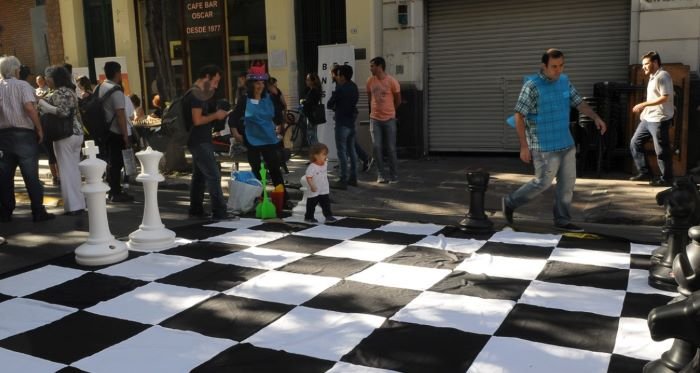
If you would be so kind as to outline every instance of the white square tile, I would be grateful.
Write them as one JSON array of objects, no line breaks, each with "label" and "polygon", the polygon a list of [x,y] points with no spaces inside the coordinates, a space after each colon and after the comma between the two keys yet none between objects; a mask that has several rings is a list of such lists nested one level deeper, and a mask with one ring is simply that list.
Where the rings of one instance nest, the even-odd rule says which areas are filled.
[{"label": "white square tile", "polygon": [[0,293],[19,297],[31,294],[44,289],[58,285],[81,276],[86,273],[85,271],[69,268],[52,265],[48,265],[43,267],[0,280]]},{"label": "white square tile", "polygon": [[381,317],[372,315],[344,313],[303,307],[297,307],[243,342],[245,342],[256,346],[295,353],[333,361],[339,361],[341,357],[349,352],[375,329],[381,326],[385,319]]},{"label": "white square tile", "polygon": [[438,282],[451,273],[451,271],[446,269],[437,269],[387,263],[378,263],[370,267],[347,278],[349,280],[391,287],[418,290],[426,290]]},{"label": "white square tile", "polygon": [[634,243],[630,243],[630,250],[631,254],[644,255],[651,255],[653,251],[660,247],[660,245],[650,245]]},{"label": "white square tile", "polygon": [[371,231],[370,229],[358,228],[352,228],[324,225],[319,225],[314,227],[294,233],[294,235],[341,240],[349,240],[369,232]]},{"label": "white square tile", "polygon": [[550,261],[556,261],[588,265],[600,266],[623,269],[629,269],[630,265],[630,255],[625,253],[618,253],[614,252],[590,250],[573,248],[555,248],[549,258]]},{"label": "white square tile", "polygon": [[376,243],[356,241],[342,241],[341,243],[320,251],[315,254],[329,257],[348,258],[359,260],[378,262],[388,257],[393,255],[407,247],[404,245],[399,245]]},{"label": "white square tile", "polygon": [[19,298],[15,298],[0,303],[0,340],[51,323],[77,311],[77,309],[59,305],[51,304],[36,300]]},{"label": "white square tile", "polygon": [[156,371],[163,372],[188,372],[199,365],[209,360],[224,350],[237,343],[232,340],[208,337],[193,332],[169,329],[158,326],[154,326],[122,342],[72,364],[73,366],[86,371],[97,373],[121,373],[125,372],[136,373],[148,373]]},{"label": "white square tile", "polygon": [[217,294],[215,291],[208,291],[158,283],[151,283],[107,301],[102,302],[85,310],[97,314],[149,324],[156,324]]},{"label": "white square tile", "polygon": [[492,337],[479,354],[467,372],[472,373],[519,373],[523,372],[540,373],[581,373],[606,372],[610,361],[610,354],[551,345],[514,338]]},{"label": "white square tile", "polygon": [[146,281],[153,281],[184,270],[202,263],[202,260],[179,256],[155,253],[151,253],[97,271],[97,273],[114,276],[119,276]]},{"label": "white square tile", "polygon": [[561,235],[547,234],[541,234],[522,232],[517,232],[509,230],[504,230],[496,233],[488,240],[492,242],[498,242],[512,244],[516,244],[546,247],[555,247],[561,238]]},{"label": "white square tile", "polygon": [[311,275],[277,271],[269,271],[253,278],[225,292],[225,294],[249,298],[294,305],[299,305],[309,300],[337,283],[340,279],[331,277],[315,276]]},{"label": "white square tile", "polygon": [[244,246],[260,246],[272,241],[285,237],[288,233],[272,232],[244,229],[238,229],[238,230],[227,233],[221,235],[208,238],[203,241],[212,242],[219,242],[228,244],[232,244]]},{"label": "white square tile", "polygon": [[473,253],[483,246],[487,241],[483,240],[465,239],[446,237],[442,235],[434,236],[430,235],[425,237],[420,241],[413,244],[413,246],[419,246],[440,249],[467,254]]},{"label": "white square tile", "polygon": [[454,269],[464,271],[473,274],[484,274],[489,276],[530,280],[534,280],[544,268],[547,262],[545,259],[531,259],[510,257],[496,256],[489,254],[475,254],[467,258]]},{"label": "white square tile", "polygon": [[680,295],[676,292],[672,292],[661,290],[652,287],[648,284],[649,270],[634,269],[630,269],[629,274],[628,286],[627,291],[631,293],[652,294],[659,294],[674,297]]},{"label": "white square tile", "polygon": [[625,292],[620,290],[613,290],[589,287],[559,284],[539,281],[533,281],[524,292],[518,303],[528,304],[543,307],[578,312],[588,312],[607,316],[616,317],[620,316],[625,296]]},{"label": "white square tile", "polygon": [[377,230],[392,232],[409,234],[418,235],[431,235],[443,229],[445,227],[442,225],[429,224],[409,222],[395,221],[381,227],[377,228]]},{"label": "white square tile", "polygon": [[0,361],[2,365],[2,373],[25,373],[29,372],[34,373],[53,373],[66,367],[66,365],[61,364],[24,354],[13,351],[0,348]]},{"label": "white square tile", "polygon": [[620,318],[619,323],[617,336],[613,353],[644,360],[654,360],[660,358],[663,353],[672,347],[673,339],[669,339],[658,342],[652,340],[646,319],[628,318]]},{"label": "white square tile", "polygon": [[480,334],[493,335],[516,303],[508,300],[486,299],[470,296],[439,293],[427,291],[421,294],[407,305],[391,318],[393,320],[417,324],[431,325],[437,327],[450,327],[460,330]]},{"label": "white square tile", "polygon": [[206,225],[204,227],[210,227],[230,229],[245,229],[256,226],[257,226],[263,223],[260,219],[244,218],[240,218],[239,220],[231,221],[222,221]]},{"label": "white square tile", "polygon": [[307,254],[256,247],[252,247],[245,250],[232,253],[222,257],[209,260],[216,263],[235,265],[245,267],[264,269],[273,269],[278,268],[307,256]]},{"label": "white square tile", "polygon": [[338,362],[329,370],[325,373],[397,373],[397,371],[388,370],[357,365],[352,364],[343,362]]}]

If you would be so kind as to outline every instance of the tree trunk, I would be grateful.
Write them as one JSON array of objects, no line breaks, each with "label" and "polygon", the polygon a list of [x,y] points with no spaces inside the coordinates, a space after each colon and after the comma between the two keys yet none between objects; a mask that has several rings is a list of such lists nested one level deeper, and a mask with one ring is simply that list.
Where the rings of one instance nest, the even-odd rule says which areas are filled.
[{"label": "tree trunk", "polygon": [[[167,39],[167,33],[166,26],[163,20],[167,13],[166,6],[172,6],[171,1],[157,0],[145,0],[146,8],[146,28],[149,40],[151,57],[155,68],[157,85],[161,103],[171,102],[176,96],[175,77],[169,52],[169,42]],[[170,141],[165,150],[164,172],[184,171],[188,170],[183,144],[177,144]]]}]

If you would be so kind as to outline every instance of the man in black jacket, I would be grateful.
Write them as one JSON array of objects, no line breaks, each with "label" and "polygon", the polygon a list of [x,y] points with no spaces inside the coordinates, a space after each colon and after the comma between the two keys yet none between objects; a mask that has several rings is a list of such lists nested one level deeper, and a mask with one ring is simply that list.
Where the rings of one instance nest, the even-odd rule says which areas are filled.
[{"label": "man in black jacket", "polygon": [[[353,71],[351,66],[345,65],[338,66],[338,72],[336,82],[336,88],[327,104],[328,108],[335,111],[335,138],[340,170],[340,179],[331,186],[339,189],[346,189],[348,185],[357,186],[357,155],[355,150],[356,134],[355,124],[357,117],[357,104],[359,95],[357,85],[352,81]],[[349,173],[347,162],[350,157],[350,164]]]}]

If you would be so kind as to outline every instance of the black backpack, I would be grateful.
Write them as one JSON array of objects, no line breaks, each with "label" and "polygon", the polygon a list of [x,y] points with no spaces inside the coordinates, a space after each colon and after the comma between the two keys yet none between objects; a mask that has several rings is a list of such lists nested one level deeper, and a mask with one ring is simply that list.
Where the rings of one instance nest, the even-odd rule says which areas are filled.
[{"label": "black backpack", "polygon": [[190,124],[186,122],[184,112],[184,100],[187,95],[191,93],[193,88],[191,88],[182,95],[175,98],[168,107],[164,110],[161,121],[161,135],[166,136],[168,140],[179,144],[185,144],[188,140],[191,128]]},{"label": "black backpack", "polygon": [[122,89],[118,84],[108,90],[103,97],[99,98],[99,93],[100,85],[98,85],[93,93],[79,101],[79,107],[83,124],[87,132],[86,137],[101,143],[105,142],[112,122],[115,116],[107,119],[103,104],[117,90],[121,91]]}]

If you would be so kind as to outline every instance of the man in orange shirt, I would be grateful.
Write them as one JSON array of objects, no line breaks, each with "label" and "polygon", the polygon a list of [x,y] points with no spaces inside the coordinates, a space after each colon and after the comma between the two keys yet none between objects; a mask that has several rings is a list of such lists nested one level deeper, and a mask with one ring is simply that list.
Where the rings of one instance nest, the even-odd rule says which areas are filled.
[{"label": "man in orange shirt", "polygon": [[[377,183],[398,183],[396,147],[396,109],[401,101],[400,86],[397,80],[385,72],[386,62],[382,57],[376,57],[370,61],[370,70],[372,74],[367,80],[366,88],[370,105],[370,128],[373,145],[373,150],[378,172]],[[385,175],[383,156],[385,143],[389,166],[389,175]]]}]

